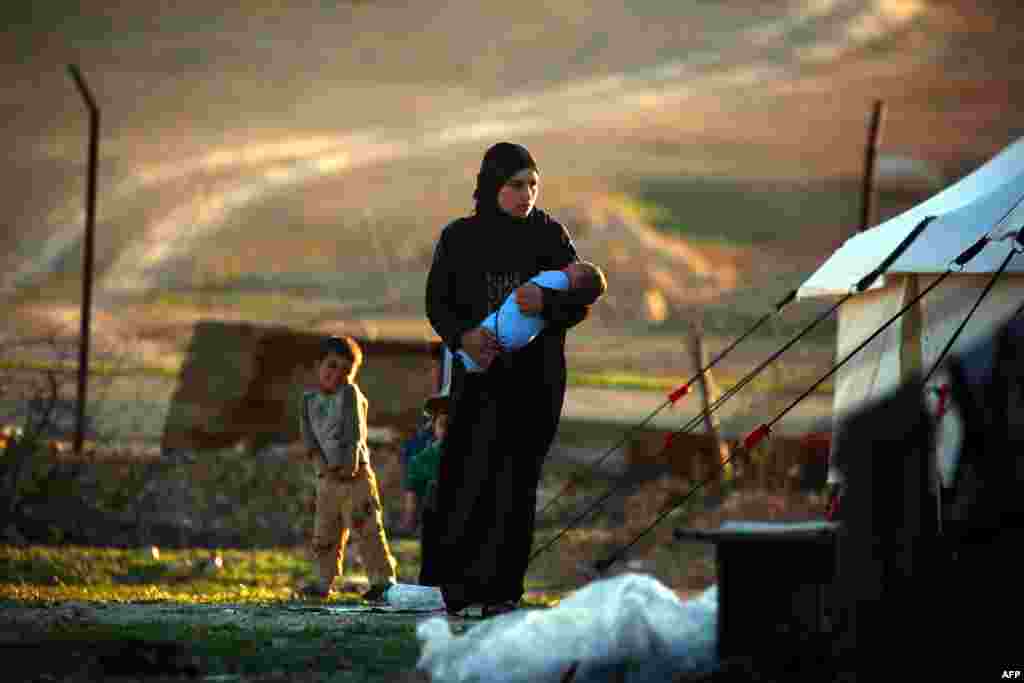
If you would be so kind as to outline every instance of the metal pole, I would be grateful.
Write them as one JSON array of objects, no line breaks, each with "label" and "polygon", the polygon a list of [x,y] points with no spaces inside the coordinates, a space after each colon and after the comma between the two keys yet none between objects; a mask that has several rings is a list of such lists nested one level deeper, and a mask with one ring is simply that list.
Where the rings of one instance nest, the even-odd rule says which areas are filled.
[{"label": "metal pole", "polygon": [[87,387],[89,371],[89,351],[93,262],[93,253],[97,167],[98,161],[99,110],[77,66],[69,64],[68,69],[89,110],[90,123],[86,207],[86,220],[83,255],[83,271],[82,300],[78,372],[76,428],[73,450],[76,454],[81,454],[84,437],[85,407],[87,400]]},{"label": "metal pole", "polygon": [[874,186],[875,182],[875,172],[877,148],[880,135],[884,109],[884,103],[880,100],[875,100],[872,115],[870,122],[865,153],[865,161],[862,190],[861,219],[858,232],[862,232],[868,229],[874,222],[876,210],[876,199]]}]

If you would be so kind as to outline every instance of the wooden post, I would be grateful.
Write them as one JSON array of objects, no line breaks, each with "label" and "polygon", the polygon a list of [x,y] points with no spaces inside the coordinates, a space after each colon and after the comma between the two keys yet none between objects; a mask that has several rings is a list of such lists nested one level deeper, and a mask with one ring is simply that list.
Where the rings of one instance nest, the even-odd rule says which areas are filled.
[{"label": "wooden post", "polygon": [[69,65],[69,71],[89,111],[90,123],[86,207],[86,220],[83,255],[83,274],[78,374],[76,426],[73,448],[75,453],[81,454],[84,437],[85,408],[87,401],[87,390],[89,371],[89,353],[94,234],[96,182],[98,159],[99,111],[89,90],[81,74],[75,65]]},{"label": "wooden post", "polygon": [[865,162],[862,188],[861,211],[861,219],[858,232],[862,232],[871,227],[875,220],[877,211],[877,200],[875,187],[877,147],[880,136],[885,104],[880,100],[875,100],[870,121],[865,151]]},{"label": "wooden post", "polygon": [[[715,495],[722,495],[722,483],[724,474],[721,470],[723,460],[729,456],[728,447],[720,438],[713,418],[709,411],[712,401],[712,395],[718,392],[709,371],[700,373],[698,377],[704,427],[709,439],[709,453],[697,455],[706,458],[701,464],[709,469],[707,477],[718,470],[718,475],[709,486],[709,491]],[[694,367],[698,371],[706,366],[706,356],[702,341],[702,329],[699,322],[694,322],[691,327],[690,346],[691,357]],[[698,477],[702,479],[705,475],[702,472]]]}]

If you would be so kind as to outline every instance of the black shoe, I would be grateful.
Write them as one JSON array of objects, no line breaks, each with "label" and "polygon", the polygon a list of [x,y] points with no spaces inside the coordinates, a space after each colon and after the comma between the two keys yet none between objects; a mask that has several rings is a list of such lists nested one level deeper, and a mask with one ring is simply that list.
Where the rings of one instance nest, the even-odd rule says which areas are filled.
[{"label": "black shoe", "polygon": [[505,601],[500,603],[488,604],[483,607],[482,617],[485,619],[515,611],[519,608],[518,602],[514,601]]},{"label": "black shoe", "polygon": [[367,592],[363,593],[361,598],[369,602],[385,602],[385,596],[387,592],[394,584],[393,583],[373,584]]},{"label": "black shoe", "polygon": [[325,589],[317,583],[310,583],[301,587],[295,592],[298,597],[309,599],[319,599],[323,600],[328,598],[330,594],[330,589]]},{"label": "black shoe", "polygon": [[463,618],[473,618],[479,616],[482,609],[478,603],[477,604],[467,601],[455,599],[450,595],[445,596],[442,587],[442,595],[444,602],[446,611],[449,616]]}]

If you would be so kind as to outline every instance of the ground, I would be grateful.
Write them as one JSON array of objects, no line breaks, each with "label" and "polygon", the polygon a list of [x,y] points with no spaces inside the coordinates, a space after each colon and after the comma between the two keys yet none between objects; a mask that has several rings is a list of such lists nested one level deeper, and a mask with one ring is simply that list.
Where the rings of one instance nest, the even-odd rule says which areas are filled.
[{"label": "ground", "polygon": [[[105,667],[112,676],[117,652],[150,681],[193,668],[210,680],[293,680],[378,681],[417,680],[414,668],[420,652],[414,629],[427,616],[367,612],[356,596],[366,580],[358,571],[349,572],[340,592],[325,603],[292,600],[287,587],[310,572],[300,549],[264,550],[222,550],[222,568],[215,570],[203,562],[212,551],[139,548],[110,549],[51,546],[0,546],[0,648],[17,661],[30,661],[37,680],[76,680],[64,676]],[[526,607],[539,610],[590,580],[582,564],[606,557],[641,530],[639,523],[616,532],[592,527],[573,532],[531,566]],[[691,598],[715,581],[713,556],[706,544],[673,542],[670,531],[684,521],[674,517],[634,549],[631,562],[612,565],[609,576],[624,571],[649,572],[674,588],[681,599]],[[803,518],[816,512],[814,499],[739,491],[714,510],[689,515],[687,524],[710,526],[728,518],[769,519]],[[631,510],[637,519],[648,518],[670,493],[657,494],[663,483],[635,497]],[[401,563],[414,573],[417,553],[414,543],[402,540],[396,544]],[[472,619],[450,619],[454,632],[461,633],[478,621]],[[553,524],[538,534],[545,540],[561,527]]]}]

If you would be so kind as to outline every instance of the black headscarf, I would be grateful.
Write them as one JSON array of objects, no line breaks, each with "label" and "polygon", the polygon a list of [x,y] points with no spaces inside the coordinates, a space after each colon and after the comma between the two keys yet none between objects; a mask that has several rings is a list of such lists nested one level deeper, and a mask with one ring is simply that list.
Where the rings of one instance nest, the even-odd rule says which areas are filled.
[{"label": "black headscarf", "polygon": [[507,142],[500,142],[489,148],[485,154],[477,178],[477,184],[472,197],[476,200],[476,213],[481,216],[504,215],[497,203],[497,195],[503,185],[514,175],[524,169],[538,170],[535,160],[526,148],[521,145]]}]

